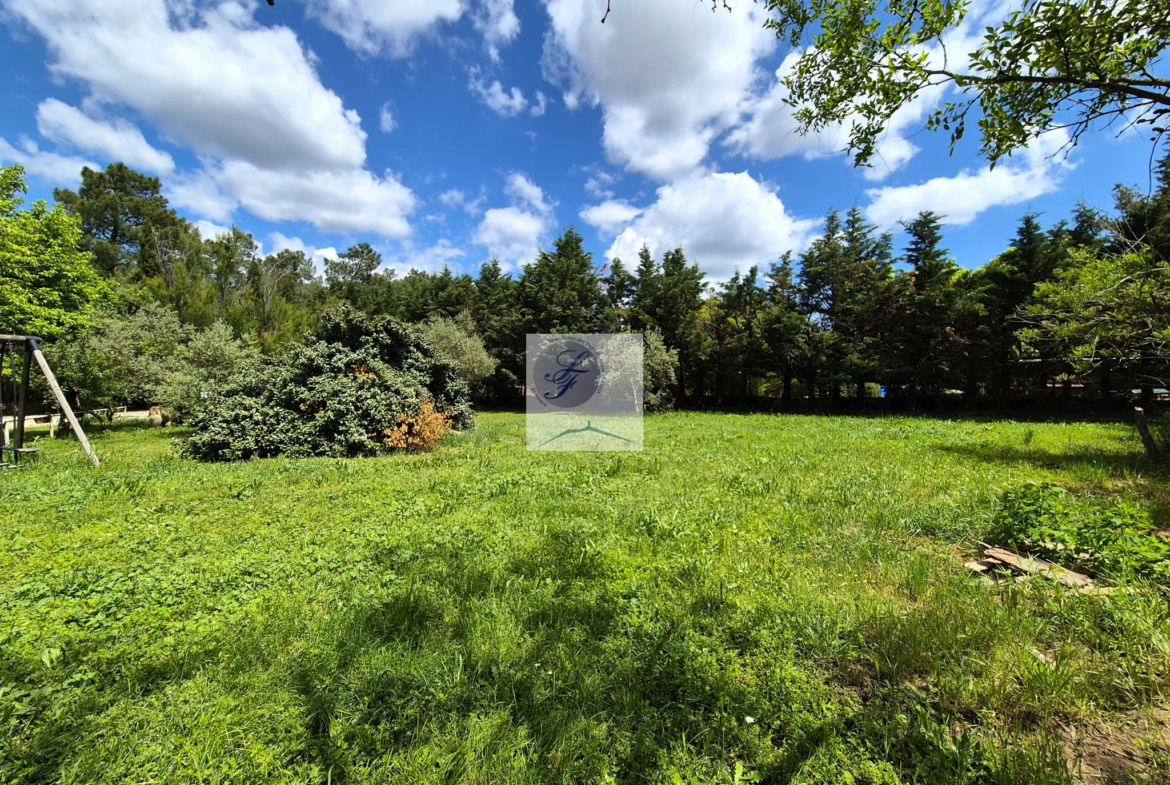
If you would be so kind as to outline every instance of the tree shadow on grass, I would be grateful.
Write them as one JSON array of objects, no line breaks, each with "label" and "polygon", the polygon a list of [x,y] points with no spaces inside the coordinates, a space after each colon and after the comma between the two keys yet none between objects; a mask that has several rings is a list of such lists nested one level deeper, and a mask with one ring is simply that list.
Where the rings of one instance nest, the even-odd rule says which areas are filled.
[{"label": "tree shadow on grass", "polygon": [[1103,469],[1111,475],[1121,477],[1138,473],[1163,480],[1170,480],[1170,465],[1152,461],[1135,446],[1134,451],[1128,452],[1089,446],[1080,446],[1069,449],[1051,449],[1024,446],[935,443],[929,446],[935,450],[969,459],[1002,464],[1029,464],[1039,469],[1098,473]]},{"label": "tree shadow on grass", "polygon": [[305,748],[306,762],[332,771],[332,782],[355,781],[373,773],[363,762],[381,760],[403,782],[734,782],[736,763],[770,783],[816,772],[825,783],[865,774],[881,782],[898,770],[928,777],[951,771],[945,722],[930,720],[938,735],[904,744],[896,761],[876,753],[867,738],[901,739],[902,729],[869,727],[827,673],[799,657],[801,617],[776,616],[763,631],[759,614],[739,607],[719,576],[680,563],[650,583],[628,580],[620,555],[593,530],[568,523],[495,560],[481,548],[453,546],[415,556],[393,567],[400,580],[387,596],[364,606],[317,638],[317,654],[285,669],[277,662],[265,666],[283,674],[308,707],[307,733],[318,742]]}]

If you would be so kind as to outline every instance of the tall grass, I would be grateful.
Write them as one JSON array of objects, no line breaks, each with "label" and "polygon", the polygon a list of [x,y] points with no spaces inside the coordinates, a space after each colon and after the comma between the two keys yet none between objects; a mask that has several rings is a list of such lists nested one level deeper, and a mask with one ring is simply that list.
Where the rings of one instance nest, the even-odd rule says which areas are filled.
[{"label": "tall grass", "polygon": [[1124,425],[677,414],[648,417],[642,453],[529,453],[518,415],[483,415],[475,432],[451,436],[433,453],[358,460],[282,460],[207,465],[180,459],[173,441],[182,431],[122,426],[94,439],[104,465],[91,471],[74,443],[50,443],[33,467],[0,475],[0,778],[2,782],[347,783],[1069,782],[1067,728],[1122,727],[1136,711],[1164,703],[1170,626],[1165,598],[1156,592],[1083,597],[1043,583],[989,587],[965,574],[959,554],[988,530],[1001,488],[1032,478],[1077,488],[1072,504],[1124,498],[1166,521],[1161,481]]}]

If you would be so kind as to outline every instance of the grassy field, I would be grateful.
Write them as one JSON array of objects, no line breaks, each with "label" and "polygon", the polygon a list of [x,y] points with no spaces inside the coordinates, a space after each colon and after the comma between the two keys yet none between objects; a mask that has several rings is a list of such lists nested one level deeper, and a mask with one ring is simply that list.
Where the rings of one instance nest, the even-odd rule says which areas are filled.
[{"label": "grassy field", "polygon": [[529,453],[522,416],[491,413],[432,453],[363,460],[281,460],[210,466],[177,457],[178,430],[127,424],[94,436],[104,465],[90,470],[76,442],[49,443],[34,466],[0,476],[0,783],[23,783],[994,783],[1168,781],[1165,734],[1170,612],[1158,591],[1085,597],[1042,581],[985,585],[961,566],[990,521],[1002,488],[1029,479],[1059,482],[1089,507],[1126,498],[1166,527],[1170,514],[1165,478],[1147,465],[1132,429],[1123,425],[679,414],[649,417],[644,453]]}]

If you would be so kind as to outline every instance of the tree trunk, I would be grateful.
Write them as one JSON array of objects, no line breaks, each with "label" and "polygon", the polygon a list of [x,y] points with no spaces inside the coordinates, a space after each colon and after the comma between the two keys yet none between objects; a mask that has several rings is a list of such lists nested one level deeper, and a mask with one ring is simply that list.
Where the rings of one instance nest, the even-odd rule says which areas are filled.
[{"label": "tree trunk", "polygon": [[782,404],[782,411],[788,412],[791,411],[792,397],[792,377],[789,371],[785,370],[783,373]]},{"label": "tree trunk", "polygon": [[1147,456],[1153,461],[1159,460],[1160,456],[1160,451],[1149,429],[1144,409],[1138,406],[1135,410],[1136,425],[1142,440]]}]

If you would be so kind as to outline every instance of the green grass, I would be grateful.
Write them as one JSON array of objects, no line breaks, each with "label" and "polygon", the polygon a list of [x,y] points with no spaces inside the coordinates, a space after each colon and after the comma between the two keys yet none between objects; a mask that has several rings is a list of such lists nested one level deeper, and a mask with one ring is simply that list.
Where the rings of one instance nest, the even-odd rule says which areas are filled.
[{"label": "green grass", "polygon": [[204,465],[177,457],[178,430],[125,425],[93,437],[103,466],[90,470],[76,442],[48,443],[32,467],[0,474],[0,783],[735,783],[1068,783],[1069,729],[1126,740],[1154,778],[1165,772],[1165,756],[1141,736],[1135,718],[1166,704],[1170,613],[1159,591],[1085,597],[1039,582],[989,587],[964,572],[960,553],[987,531],[1001,489],[1027,479],[1048,480],[1073,489],[1073,505],[1129,499],[1167,526],[1164,477],[1148,467],[1132,429],[1114,424],[1048,424],[681,413],[648,417],[642,453],[529,453],[522,416],[486,414],[472,433],[452,436],[434,453],[359,460],[311,459]]}]

